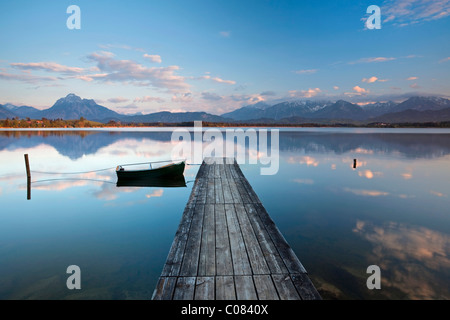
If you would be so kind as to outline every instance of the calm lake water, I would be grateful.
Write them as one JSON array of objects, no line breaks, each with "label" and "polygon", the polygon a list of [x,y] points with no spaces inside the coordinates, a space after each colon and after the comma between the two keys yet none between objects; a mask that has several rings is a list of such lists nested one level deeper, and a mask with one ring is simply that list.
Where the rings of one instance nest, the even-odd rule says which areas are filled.
[{"label": "calm lake water", "polygon": [[[450,131],[422,129],[375,130],[363,129],[279,129],[279,172],[274,175],[260,175],[260,164],[242,163],[241,168],[269,213],[308,271],[312,280],[324,299],[450,299]],[[195,164],[187,166],[185,173],[187,188],[135,187],[116,187],[115,167],[119,164],[164,160],[170,158],[174,145],[171,141],[172,129],[121,129],[110,131],[106,130],[0,131],[0,299],[150,299],[170,248],[199,167]],[[378,265],[381,271],[381,290],[369,290],[366,285],[368,265]],[[66,268],[77,264],[81,269],[81,290],[68,290]],[[27,200],[24,154],[29,154],[32,173],[31,200]],[[257,150],[250,150],[249,154],[258,155]],[[87,172],[76,174],[59,174],[69,172]],[[357,167],[353,168],[353,159],[357,159]]]}]

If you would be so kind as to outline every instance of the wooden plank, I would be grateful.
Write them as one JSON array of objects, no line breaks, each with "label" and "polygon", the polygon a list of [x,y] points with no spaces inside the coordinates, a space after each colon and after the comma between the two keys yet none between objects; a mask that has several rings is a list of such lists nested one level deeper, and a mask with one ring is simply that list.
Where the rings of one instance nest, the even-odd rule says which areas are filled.
[{"label": "wooden plank", "polygon": [[282,259],[288,270],[290,274],[302,273],[306,273],[305,269],[275,224],[268,214],[264,207],[260,204],[254,204],[254,206],[257,210],[259,216],[261,220],[264,224],[272,240],[276,245],[279,253]]},{"label": "wooden plank", "polygon": [[231,193],[233,199],[233,203],[243,203],[241,196],[236,186],[236,183],[234,179],[230,179],[228,180],[229,184]]},{"label": "wooden plank", "polygon": [[182,264],[180,272],[180,276],[196,276],[197,274],[198,267],[201,238],[203,221],[204,209],[205,205],[197,204],[194,209],[194,213],[192,219],[192,225],[189,232]]},{"label": "wooden plank", "polygon": [[230,188],[229,179],[225,178],[223,178],[221,179],[222,183],[222,190],[224,199],[224,203],[226,204],[230,203],[234,203],[234,202],[231,190]]},{"label": "wooden plank", "polygon": [[156,300],[181,299],[187,300],[198,299],[262,299],[266,300],[277,299],[322,299],[309,278],[303,266],[265,209],[235,160],[226,158],[219,161],[204,158],[211,162],[204,161],[198,172],[188,201],[160,277],[155,288],[152,299]]},{"label": "wooden plank", "polygon": [[247,252],[238,219],[236,214],[234,204],[225,204],[225,210],[228,228],[230,241],[231,255],[232,256],[234,275],[251,275],[252,271],[247,253]]},{"label": "wooden plank", "polygon": [[254,275],[253,277],[259,301],[260,300],[279,300],[279,298],[275,287],[272,281],[272,279],[270,275]]},{"label": "wooden plank", "polygon": [[314,286],[307,274],[294,274],[296,275],[291,275],[291,277],[293,281],[293,283],[297,290],[300,296],[303,300],[320,300],[322,299],[316,288]]},{"label": "wooden plank", "polygon": [[258,298],[252,276],[235,276],[235,282],[236,294],[237,300],[257,300]]},{"label": "wooden plank", "polygon": [[152,300],[171,300],[173,295],[177,278],[175,277],[160,277],[157,284],[153,294]]},{"label": "wooden plank", "polygon": [[206,203],[210,203],[214,204],[215,202],[215,179],[213,178],[208,178],[207,181],[207,187],[206,194],[207,192],[206,199]]},{"label": "wooden plank", "polygon": [[236,300],[236,295],[235,291],[234,278],[233,276],[216,276],[216,300]]},{"label": "wooden plank", "polygon": [[215,204],[216,232],[216,275],[233,275],[233,269],[231,253],[227,223],[225,213],[225,209],[223,204]]},{"label": "wooden plank", "polygon": [[278,293],[281,300],[300,300],[300,297],[296,289],[290,276],[287,274],[281,275],[283,274],[274,274],[272,275],[273,281],[274,283]]},{"label": "wooden plank", "polygon": [[194,299],[197,300],[214,300],[215,298],[215,278],[213,277],[197,277],[196,280],[195,290],[195,294]]},{"label": "wooden plank", "polygon": [[219,204],[223,204],[224,202],[224,195],[223,190],[222,179],[220,178],[216,178],[214,179],[215,197],[215,203]]},{"label": "wooden plank", "polygon": [[249,195],[243,184],[241,179],[235,179],[235,184],[243,203],[253,203],[253,201]]},{"label": "wooden plank", "polygon": [[196,281],[196,277],[179,277],[177,280],[175,287],[173,298],[173,300],[193,300],[194,298],[195,285]]},{"label": "wooden plank", "polygon": [[250,221],[254,230],[262,251],[267,263],[271,273],[276,274],[284,274],[289,273],[276,247],[267,231],[265,226],[262,222],[253,204],[244,204],[245,208]]},{"label": "wooden plank", "polygon": [[215,221],[214,204],[206,204],[204,208],[204,218],[202,234],[202,239],[201,243],[199,263],[198,274],[200,276],[213,276],[216,274],[215,265],[215,255],[216,247],[215,240],[216,242],[215,227]]},{"label": "wooden plank", "polygon": [[243,237],[247,251],[248,256],[252,267],[253,274],[267,274],[271,272],[268,267],[260,246],[250,222],[243,204],[234,204],[236,212],[241,228]]},{"label": "wooden plank", "polygon": [[184,255],[185,250],[190,229],[194,212],[194,208],[187,206],[184,211],[183,215],[170,250],[161,274],[163,276],[178,276],[179,274]]}]

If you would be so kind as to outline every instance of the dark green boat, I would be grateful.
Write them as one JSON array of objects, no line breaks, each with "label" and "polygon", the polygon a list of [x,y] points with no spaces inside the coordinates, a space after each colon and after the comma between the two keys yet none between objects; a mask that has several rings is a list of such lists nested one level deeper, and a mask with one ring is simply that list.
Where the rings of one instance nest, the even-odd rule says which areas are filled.
[{"label": "dark green boat", "polygon": [[131,181],[136,180],[157,179],[155,178],[161,179],[178,177],[183,175],[185,167],[185,160],[177,163],[170,163],[161,167],[153,168],[150,162],[150,169],[128,170],[123,167],[128,165],[119,165],[116,170],[118,181]]}]

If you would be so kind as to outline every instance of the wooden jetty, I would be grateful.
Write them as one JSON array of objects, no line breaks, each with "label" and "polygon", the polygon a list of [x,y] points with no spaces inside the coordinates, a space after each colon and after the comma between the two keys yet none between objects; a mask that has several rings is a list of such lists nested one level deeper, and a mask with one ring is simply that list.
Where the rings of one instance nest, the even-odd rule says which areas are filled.
[{"label": "wooden jetty", "polygon": [[268,214],[234,158],[205,158],[197,174],[190,197],[186,206],[178,229],[153,295],[154,300],[303,300],[322,299],[309,278],[305,269]]}]

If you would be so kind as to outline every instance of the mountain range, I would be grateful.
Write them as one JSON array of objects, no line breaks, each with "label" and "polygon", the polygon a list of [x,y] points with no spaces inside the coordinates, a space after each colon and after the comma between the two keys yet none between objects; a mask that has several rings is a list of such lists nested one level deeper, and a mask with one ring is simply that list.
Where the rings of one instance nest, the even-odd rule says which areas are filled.
[{"label": "mountain range", "polygon": [[374,103],[369,105],[361,106],[342,100],[334,101],[287,101],[271,105],[262,101],[218,116],[203,112],[161,112],[146,114],[124,115],[97,104],[93,99],[83,99],[72,93],[65,97],[57,100],[53,106],[45,110],[41,110],[28,106],[15,106],[11,104],[0,105],[0,119],[13,118],[17,117],[23,119],[29,118],[34,119],[44,118],[69,120],[83,118],[104,123],[114,120],[129,123],[154,123],[158,122],[169,123],[200,121],[208,122],[261,123],[273,124],[318,123],[353,122],[365,123],[378,122],[390,123],[411,122],[439,122],[450,121],[450,100],[445,98],[416,96],[399,103],[391,101]]}]

